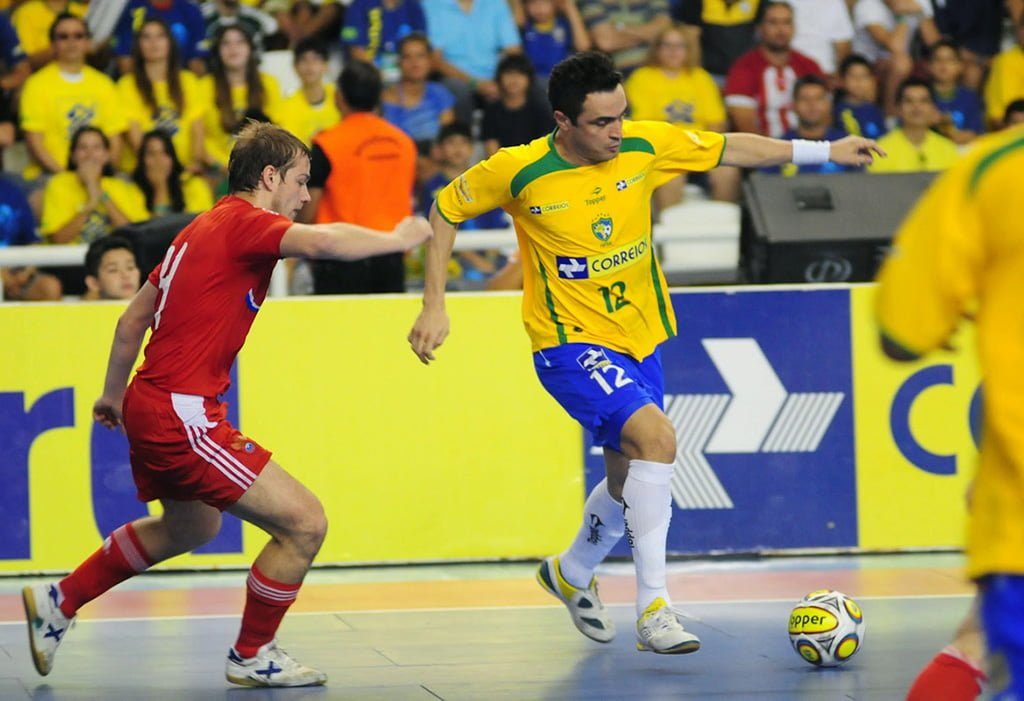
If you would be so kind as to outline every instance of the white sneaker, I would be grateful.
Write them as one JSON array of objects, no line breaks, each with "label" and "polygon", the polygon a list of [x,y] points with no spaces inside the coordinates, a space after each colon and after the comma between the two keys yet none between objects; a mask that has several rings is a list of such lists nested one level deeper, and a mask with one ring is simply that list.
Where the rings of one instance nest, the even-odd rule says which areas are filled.
[{"label": "white sneaker", "polygon": [[700,647],[700,642],[698,637],[684,629],[676,614],[660,596],[644,611],[637,623],[637,651],[649,651],[661,654],[684,654],[697,651]]},{"label": "white sneaker", "polygon": [[327,680],[326,674],[318,670],[302,665],[277,645],[275,640],[260,647],[254,657],[246,659],[242,658],[233,647],[229,649],[225,674],[228,681],[234,684],[251,687],[293,687],[323,685]]},{"label": "white sneaker", "polygon": [[615,635],[615,625],[608,615],[598,596],[596,578],[592,578],[588,589],[580,589],[567,582],[561,573],[557,556],[551,556],[542,561],[537,573],[536,578],[542,587],[565,604],[577,629],[590,639],[603,643],[611,641]]},{"label": "white sneaker", "polygon": [[39,674],[45,676],[52,670],[55,653],[67,632],[74,622],[74,618],[68,619],[59,608],[60,593],[55,583],[24,587],[22,591],[23,602],[29,631],[29,644],[34,664]]}]

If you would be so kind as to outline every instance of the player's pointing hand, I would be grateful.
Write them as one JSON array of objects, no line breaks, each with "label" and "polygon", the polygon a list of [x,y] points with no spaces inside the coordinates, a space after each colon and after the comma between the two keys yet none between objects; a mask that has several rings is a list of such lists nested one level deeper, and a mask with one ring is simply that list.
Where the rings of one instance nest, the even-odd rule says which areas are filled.
[{"label": "player's pointing hand", "polygon": [[431,237],[432,231],[430,224],[426,219],[420,216],[407,216],[394,228],[394,235],[404,241],[405,245],[404,250],[409,250],[420,244],[427,239]]},{"label": "player's pointing hand", "polygon": [[886,157],[887,155],[874,140],[852,135],[831,143],[830,154],[830,160],[838,164],[852,166],[866,166],[871,164],[876,157]]}]

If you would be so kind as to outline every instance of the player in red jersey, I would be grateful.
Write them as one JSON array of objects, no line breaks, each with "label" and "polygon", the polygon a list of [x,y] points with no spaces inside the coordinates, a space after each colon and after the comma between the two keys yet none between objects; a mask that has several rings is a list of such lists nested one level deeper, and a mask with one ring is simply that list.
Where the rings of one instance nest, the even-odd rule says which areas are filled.
[{"label": "player in red jersey", "polygon": [[[129,440],[132,471],[141,501],[161,500],[164,513],[135,520],[114,530],[95,553],[64,579],[23,589],[33,662],[41,675],[50,673],[55,652],[80,607],[119,583],[163,560],[197,548],[217,535],[225,510],[258,526],[272,536],[250,569],[240,634],[227,659],[226,675],[229,682],[247,686],[297,686],[325,684],[327,675],[297,662],[274,643],[275,634],[326,534],[325,512],[317,497],[270,459],[271,453],[229,424],[218,396],[229,387],[229,370],[267,293],[272,272],[279,257],[353,259],[408,250],[431,235],[426,219],[409,217],[387,234],[348,224],[297,224],[291,220],[309,198],[310,157],[302,141],[277,126],[253,123],[242,131],[228,161],[230,194],[197,218],[175,238],[166,255],[118,321],[102,396],[94,403],[94,419],[110,428],[123,425]],[[151,326],[152,334],[145,350],[145,360],[129,386],[127,381],[145,333]]]}]

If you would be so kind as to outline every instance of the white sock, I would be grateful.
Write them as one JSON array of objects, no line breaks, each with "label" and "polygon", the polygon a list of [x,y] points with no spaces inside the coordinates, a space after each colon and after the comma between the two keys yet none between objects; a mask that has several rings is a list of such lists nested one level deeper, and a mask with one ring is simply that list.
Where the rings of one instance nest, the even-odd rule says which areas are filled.
[{"label": "white sock", "polygon": [[666,587],[666,541],[671,515],[671,499],[670,482],[673,471],[673,464],[630,459],[628,475],[623,490],[624,516],[626,527],[626,535],[632,549],[637,579],[637,599],[636,604],[638,617],[657,598],[661,597],[667,604],[671,604]]},{"label": "white sock", "polygon": [[584,589],[589,586],[594,570],[623,535],[625,529],[621,503],[613,499],[607,490],[607,479],[603,479],[590,493],[584,507],[583,523],[572,544],[559,558],[561,572],[566,581],[576,587]]}]

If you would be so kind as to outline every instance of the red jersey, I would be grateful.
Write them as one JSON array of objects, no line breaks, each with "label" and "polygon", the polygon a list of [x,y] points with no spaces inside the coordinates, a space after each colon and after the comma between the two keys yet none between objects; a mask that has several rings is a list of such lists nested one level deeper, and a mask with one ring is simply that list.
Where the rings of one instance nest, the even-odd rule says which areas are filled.
[{"label": "red jersey", "polygon": [[761,133],[779,139],[787,131],[796,127],[797,121],[792,109],[793,87],[799,78],[811,74],[822,76],[821,69],[814,60],[794,50],[790,50],[787,64],[780,67],[770,63],[760,48],[754,48],[738,58],[728,73],[725,88],[725,102],[727,106],[757,108]]},{"label": "red jersey", "polygon": [[145,359],[137,373],[138,377],[167,392],[214,397],[228,389],[230,368],[244,341],[268,290],[272,272],[280,255],[280,242],[292,222],[288,218],[257,207],[238,197],[227,196],[207,212],[199,215],[175,237],[162,263],[151,272],[147,280],[158,289],[151,335],[145,349]]}]

